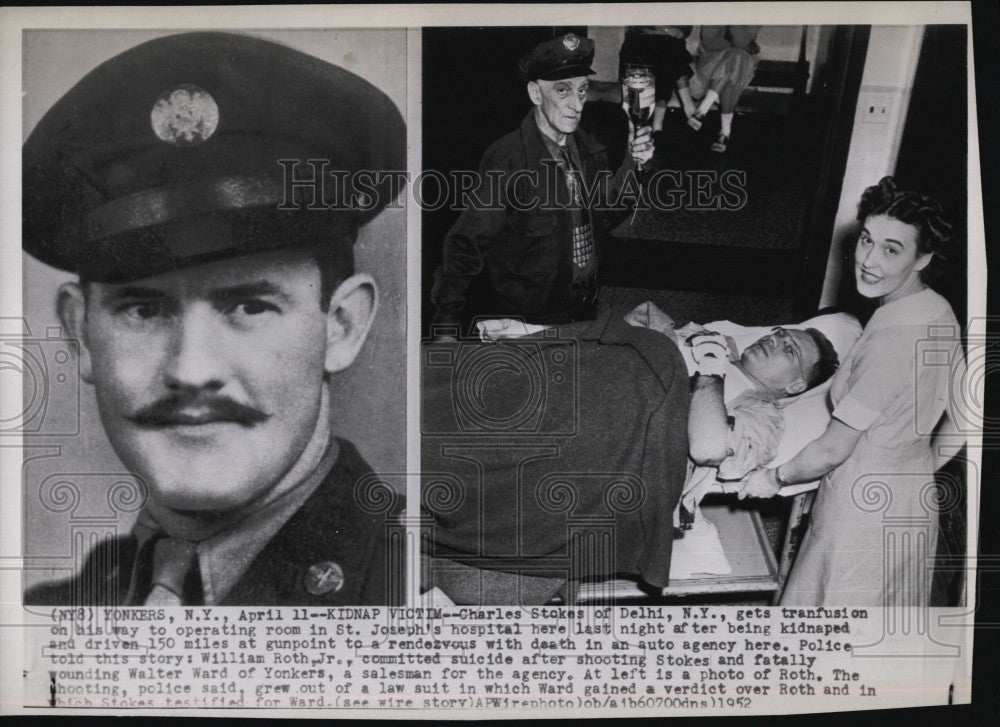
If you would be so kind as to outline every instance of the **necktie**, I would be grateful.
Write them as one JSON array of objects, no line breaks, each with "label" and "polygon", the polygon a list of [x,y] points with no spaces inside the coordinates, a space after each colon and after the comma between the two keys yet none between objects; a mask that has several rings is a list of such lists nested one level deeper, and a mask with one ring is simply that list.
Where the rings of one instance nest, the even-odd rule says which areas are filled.
[{"label": "necktie", "polygon": [[154,547],[151,586],[150,592],[145,601],[145,605],[193,605],[194,601],[199,601],[200,581],[197,565],[197,554],[194,544],[179,539],[164,537],[157,541]]},{"label": "necktie", "polygon": [[579,172],[573,163],[565,145],[560,147],[560,155],[563,169],[571,196],[570,210],[572,246],[572,257],[575,268],[574,279],[583,279],[587,277],[593,272],[594,262],[594,252],[592,230],[585,207],[582,192],[582,180]]}]

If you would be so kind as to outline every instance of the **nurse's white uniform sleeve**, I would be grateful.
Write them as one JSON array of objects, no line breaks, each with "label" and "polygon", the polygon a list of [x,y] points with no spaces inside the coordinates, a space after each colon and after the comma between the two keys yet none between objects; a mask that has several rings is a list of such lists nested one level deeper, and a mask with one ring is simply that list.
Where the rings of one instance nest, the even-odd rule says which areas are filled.
[{"label": "nurse's white uniform sleeve", "polygon": [[914,350],[912,346],[901,345],[890,336],[879,340],[873,340],[853,363],[848,380],[847,389],[834,408],[832,416],[856,430],[865,431],[876,422],[904,390],[913,391]]}]

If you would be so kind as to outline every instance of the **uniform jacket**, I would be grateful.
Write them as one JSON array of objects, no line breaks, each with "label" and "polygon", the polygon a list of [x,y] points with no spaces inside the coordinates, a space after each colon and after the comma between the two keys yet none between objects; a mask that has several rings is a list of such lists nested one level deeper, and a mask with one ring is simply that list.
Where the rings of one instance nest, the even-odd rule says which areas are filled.
[{"label": "uniform jacket", "polygon": [[[400,551],[387,569],[387,556],[390,552],[386,515],[373,513],[359,506],[355,485],[373,471],[353,445],[345,440],[338,440],[340,451],[333,468],[316,490],[267,544],[224,598],[215,605],[238,606],[306,606],[401,605],[404,561]],[[70,605],[124,606],[137,552],[137,539],[132,535],[104,542],[93,549],[80,573],[73,578],[32,588],[25,593],[24,604],[41,606]],[[309,566],[322,566],[329,563],[338,564],[345,577],[340,591],[315,594],[307,590]],[[391,572],[392,584],[386,576]]]},{"label": "uniform jacket", "polygon": [[[459,324],[467,302],[467,289],[475,277],[485,270],[493,295],[476,314],[494,317],[519,317],[530,323],[568,323],[572,318],[572,266],[569,212],[556,201],[569,199],[562,171],[552,163],[550,155],[531,110],[517,129],[494,143],[485,153],[479,171],[486,184],[479,191],[480,200],[494,203],[487,209],[467,207],[445,238],[442,264],[435,276],[432,298],[436,308],[434,324]],[[613,204],[632,163],[628,157],[614,177],[608,173],[591,207],[595,246],[599,263],[602,241],[608,229],[619,219],[624,207]],[[572,135],[579,152],[584,182],[588,189],[594,185],[600,170],[608,170],[606,147],[579,129]]]}]

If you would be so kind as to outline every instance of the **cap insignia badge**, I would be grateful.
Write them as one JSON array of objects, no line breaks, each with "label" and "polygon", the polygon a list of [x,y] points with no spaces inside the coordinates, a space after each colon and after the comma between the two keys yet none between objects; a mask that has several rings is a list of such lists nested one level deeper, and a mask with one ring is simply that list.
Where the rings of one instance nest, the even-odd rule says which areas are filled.
[{"label": "cap insignia badge", "polygon": [[580,39],[576,36],[571,33],[566,35],[563,39],[563,43],[566,49],[570,51],[576,51],[580,44]]},{"label": "cap insignia badge", "polygon": [[216,129],[219,121],[219,109],[211,95],[199,87],[189,84],[184,84],[163,92],[155,103],[151,112],[151,125],[156,136],[164,142],[177,146],[192,146],[202,143],[212,136]]}]

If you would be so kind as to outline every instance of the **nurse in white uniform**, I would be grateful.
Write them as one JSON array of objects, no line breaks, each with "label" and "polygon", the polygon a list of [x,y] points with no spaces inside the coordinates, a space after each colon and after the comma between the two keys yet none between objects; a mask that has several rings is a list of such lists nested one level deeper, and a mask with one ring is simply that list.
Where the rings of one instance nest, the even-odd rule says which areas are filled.
[{"label": "nurse in white uniform", "polygon": [[[812,481],[822,476],[810,524],[783,595],[782,604],[807,606],[870,605],[929,605],[938,522],[933,481],[938,466],[928,433],[940,422],[939,435],[957,435],[948,392],[956,376],[964,376],[964,360],[953,366],[928,365],[920,360],[918,343],[934,331],[961,330],[948,302],[925,283],[928,267],[953,237],[936,201],[915,192],[898,189],[890,176],[863,193],[857,218],[863,224],[854,254],[856,287],[864,297],[877,298],[879,305],[854,348],[841,365],[831,384],[832,419],[826,431],[786,464],[754,472],[744,485],[743,496],[770,497],[784,485]],[[905,521],[922,525],[902,540],[895,538],[887,524]]]}]

